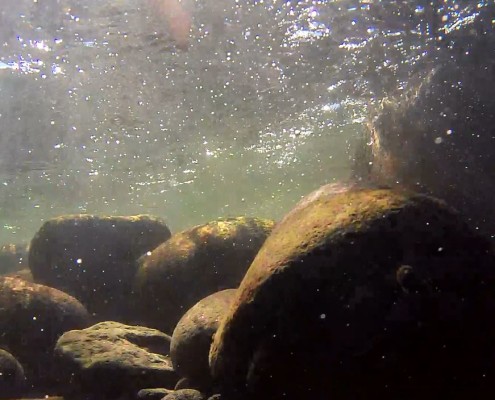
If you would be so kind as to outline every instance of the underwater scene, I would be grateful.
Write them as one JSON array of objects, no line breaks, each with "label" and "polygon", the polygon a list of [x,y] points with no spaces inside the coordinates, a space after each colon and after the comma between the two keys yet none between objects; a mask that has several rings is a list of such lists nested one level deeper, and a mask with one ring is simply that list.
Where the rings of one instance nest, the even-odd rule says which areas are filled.
[{"label": "underwater scene", "polygon": [[495,393],[495,167],[495,0],[0,0],[0,399],[7,400],[475,400],[489,398]]}]

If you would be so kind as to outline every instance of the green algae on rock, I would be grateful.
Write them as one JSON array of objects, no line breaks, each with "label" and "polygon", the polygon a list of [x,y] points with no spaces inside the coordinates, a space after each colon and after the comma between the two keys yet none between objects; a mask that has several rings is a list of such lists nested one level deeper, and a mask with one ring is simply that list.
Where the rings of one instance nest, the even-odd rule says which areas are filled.
[{"label": "green algae on rock", "polygon": [[58,357],[59,372],[61,376],[67,376],[72,383],[67,389],[69,395],[78,395],[84,393],[117,397],[124,394],[136,394],[140,389],[165,386],[173,387],[177,381],[177,377],[173,369],[169,356],[170,343],[171,337],[157,330],[138,326],[130,326],[111,321],[105,321],[85,329],[66,332],[57,342],[55,349],[55,353]]},{"label": "green algae on rock", "polygon": [[142,257],[136,280],[136,290],[139,294],[140,312],[138,323],[159,329],[165,332],[172,332],[175,326],[184,313],[197,302],[208,295],[224,289],[237,287],[255,256],[273,227],[274,221],[256,218],[239,217],[214,221],[176,234],[149,254]]},{"label": "green algae on rock", "polygon": [[[482,383],[484,373],[495,373],[492,360],[495,354],[493,313],[495,293],[493,259],[489,243],[477,234],[446,203],[421,195],[384,189],[356,189],[335,195],[315,199],[286,216],[267,239],[242,281],[233,304],[217,331],[210,352],[210,370],[224,393],[259,398],[316,398],[363,399],[367,398],[402,399],[433,398],[445,393],[457,399],[459,395],[486,389]],[[403,279],[406,268],[413,278]],[[458,371],[469,364],[469,371],[463,370],[463,377]]]},{"label": "green algae on rock", "polygon": [[29,251],[29,266],[36,281],[63,290],[79,299],[99,320],[106,319],[127,320],[129,304],[132,300],[131,292],[133,279],[137,269],[137,259],[143,254],[151,250],[170,237],[170,231],[162,220],[145,215],[100,217],[91,215],[66,215],[46,221],[32,240]]}]

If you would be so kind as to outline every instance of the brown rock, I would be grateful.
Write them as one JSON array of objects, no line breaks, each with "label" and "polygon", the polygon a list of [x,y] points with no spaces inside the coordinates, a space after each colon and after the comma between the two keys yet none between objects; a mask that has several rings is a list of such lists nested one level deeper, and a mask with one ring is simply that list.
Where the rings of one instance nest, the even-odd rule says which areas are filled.
[{"label": "brown rock", "polygon": [[61,336],[56,345],[55,352],[58,357],[58,370],[60,375],[67,377],[71,384],[66,393],[70,395],[86,394],[91,395],[102,395],[116,397],[124,395],[136,394],[140,389],[165,386],[173,388],[178,379],[169,357],[170,340],[169,336],[157,330],[138,326],[130,326],[111,321],[106,321],[82,330],[75,330],[68,332]]},{"label": "brown rock", "polygon": [[188,388],[193,388],[200,387],[211,380],[209,370],[208,357],[209,351],[213,336],[218,328],[220,321],[227,312],[232,302],[237,289],[228,289],[213,294],[203,299],[186,312],[177,325],[172,335],[171,348],[171,356],[174,368],[180,376],[189,378],[191,383],[199,386],[188,386]]},{"label": "brown rock", "polygon": [[165,332],[172,332],[175,326],[184,313],[197,302],[208,295],[223,289],[237,287],[253,259],[274,225],[274,221],[261,219],[240,217],[221,220],[198,226],[177,234],[154,250],[150,255],[143,256],[136,279],[136,288],[140,296],[140,323],[147,326],[153,326]]},{"label": "brown rock", "polygon": [[263,399],[282,398],[395,399],[444,398],[459,399],[493,390],[493,383],[483,378],[495,373],[493,358],[495,354],[493,314],[495,310],[495,286],[493,257],[489,243],[472,231],[458,214],[441,202],[425,196],[389,190],[355,190],[328,197],[324,196],[293,212],[276,227],[259,252],[242,282],[228,314],[221,322],[210,351],[210,367],[222,394]]}]

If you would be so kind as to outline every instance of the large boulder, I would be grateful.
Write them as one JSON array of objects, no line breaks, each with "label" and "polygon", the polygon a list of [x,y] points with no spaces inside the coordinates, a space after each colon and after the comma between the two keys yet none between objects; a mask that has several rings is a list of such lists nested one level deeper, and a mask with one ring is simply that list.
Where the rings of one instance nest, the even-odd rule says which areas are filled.
[{"label": "large boulder", "polygon": [[171,357],[174,368],[180,376],[188,378],[189,384],[198,387],[206,385],[211,381],[210,376],[208,360],[209,351],[213,337],[219,325],[221,320],[228,310],[236,293],[236,289],[227,289],[222,291],[215,293],[201,300],[184,314],[174,330],[171,343]]},{"label": "large boulder", "polygon": [[98,320],[107,319],[127,320],[128,309],[132,303],[132,284],[137,268],[137,259],[145,253],[152,250],[161,243],[169,238],[171,234],[168,228],[161,220],[143,215],[124,217],[100,217],[89,215],[67,215],[46,221],[32,240],[29,251],[29,265],[35,281],[60,289],[78,298]]},{"label": "large boulder", "polygon": [[151,326],[166,332],[172,332],[175,326],[184,313],[197,302],[208,295],[224,289],[237,287],[255,256],[273,227],[274,221],[256,218],[239,217],[215,221],[175,234],[172,238],[158,247],[148,255],[143,256],[136,279],[136,289],[139,294],[140,308],[139,324]]},{"label": "large boulder", "polygon": [[340,400],[361,399],[421,399],[478,397],[493,390],[495,385],[489,377],[495,374],[494,312],[495,308],[495,273],[490,244],[471,229],[455,212],[442,202],[425,196],[384,189],[357,189],[338,194],[322,194],[288,215],[273,231],[256,257],[240,286],[232,306],[217,331],[210,352],[210,369],[223,394],[261,399],[335,398]]},{"label": "large boulder", "polygon": [[72,383],[67,389],[66,395],[100,395],[114,398],[127,395],[136,395],[140,389],[166,386],[173,388],[178,379],[172,367],[169,355],[171,337],[157,330],[138,326],[130,326],[111,321],[105,321],[85,329],[66,332],[57,342],[55,352],[58,358],[59,376],[64,376]]},{"label": "large boulder", "polygon": [[83,328],[89,325],[90,317],[85,308],[74,298],[56,289],[28,282],[19,278],[3,277],[0,280],[0,345],[13,354],[21,363],[25,370],[29,383],[36,389],[42,389],[44,384],[49,385],[51,381],[57,382],[57,377],[52,374],[53,358],[53,349],[58,338],[66,331]]}]

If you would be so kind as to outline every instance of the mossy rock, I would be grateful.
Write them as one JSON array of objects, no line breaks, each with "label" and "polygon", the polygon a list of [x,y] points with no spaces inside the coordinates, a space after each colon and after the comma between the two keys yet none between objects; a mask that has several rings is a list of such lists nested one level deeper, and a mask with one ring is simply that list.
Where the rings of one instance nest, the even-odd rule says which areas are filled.
[{"label": "mossy rock", "polygon": [[95,317],[101,320],[110,319],[126,321],[132,302],[132,284],[137,268],[137,259],[145,253],[152,250],[171,236],[170,231],[162,220],[145,215],[100,217],[91,215],[66,215],[46,221],[32,240],[29,251],[29,266],[36,282],[45,284],[67,292],[81,301]]},{"label": "mossy rock", "polygon": [[384,189],[357,189],[339,194],[316,198],[290,213],[273,231],[257,255],[239,288],[232,306],[217,331],[210,352],[210,369],[223,394],[261,399],[337,398],[342,399],[407,399],[460,398],[468,394],[481,394],[489,386],[493,391],[493,381],[482,377],[494,375],[494,265],[489,243],[477,234],[445,203],[425,196]]},{"label": "mossy rock", "polygon": [[255,256],[273,227],[274,221],[264,219],[240,217],[219,220],[195,227],[174,235],[149,254],[142,257],[136,280],[136,290],[139,294],[140,310],[139,323],[159,329],[165,332],[172,332],[175,326],[184,313],[197,302],[207,296],[220,290],[237,287]]},{"label": "mossy rock", "polygon": [[60,376],[66,377],[72,384],[66,388],[65,395],[72,396],[84,394],[90,396],[96,395],[116,397],[134,395],[141,389],[164,386],[174,387],[178,379],[173,369],[169,354],[171,337],[157,330],[139,326],[130,326],[112,321],[105,321],[81,330],[74,330],[64,333],[57,342],[55,348]]}]

